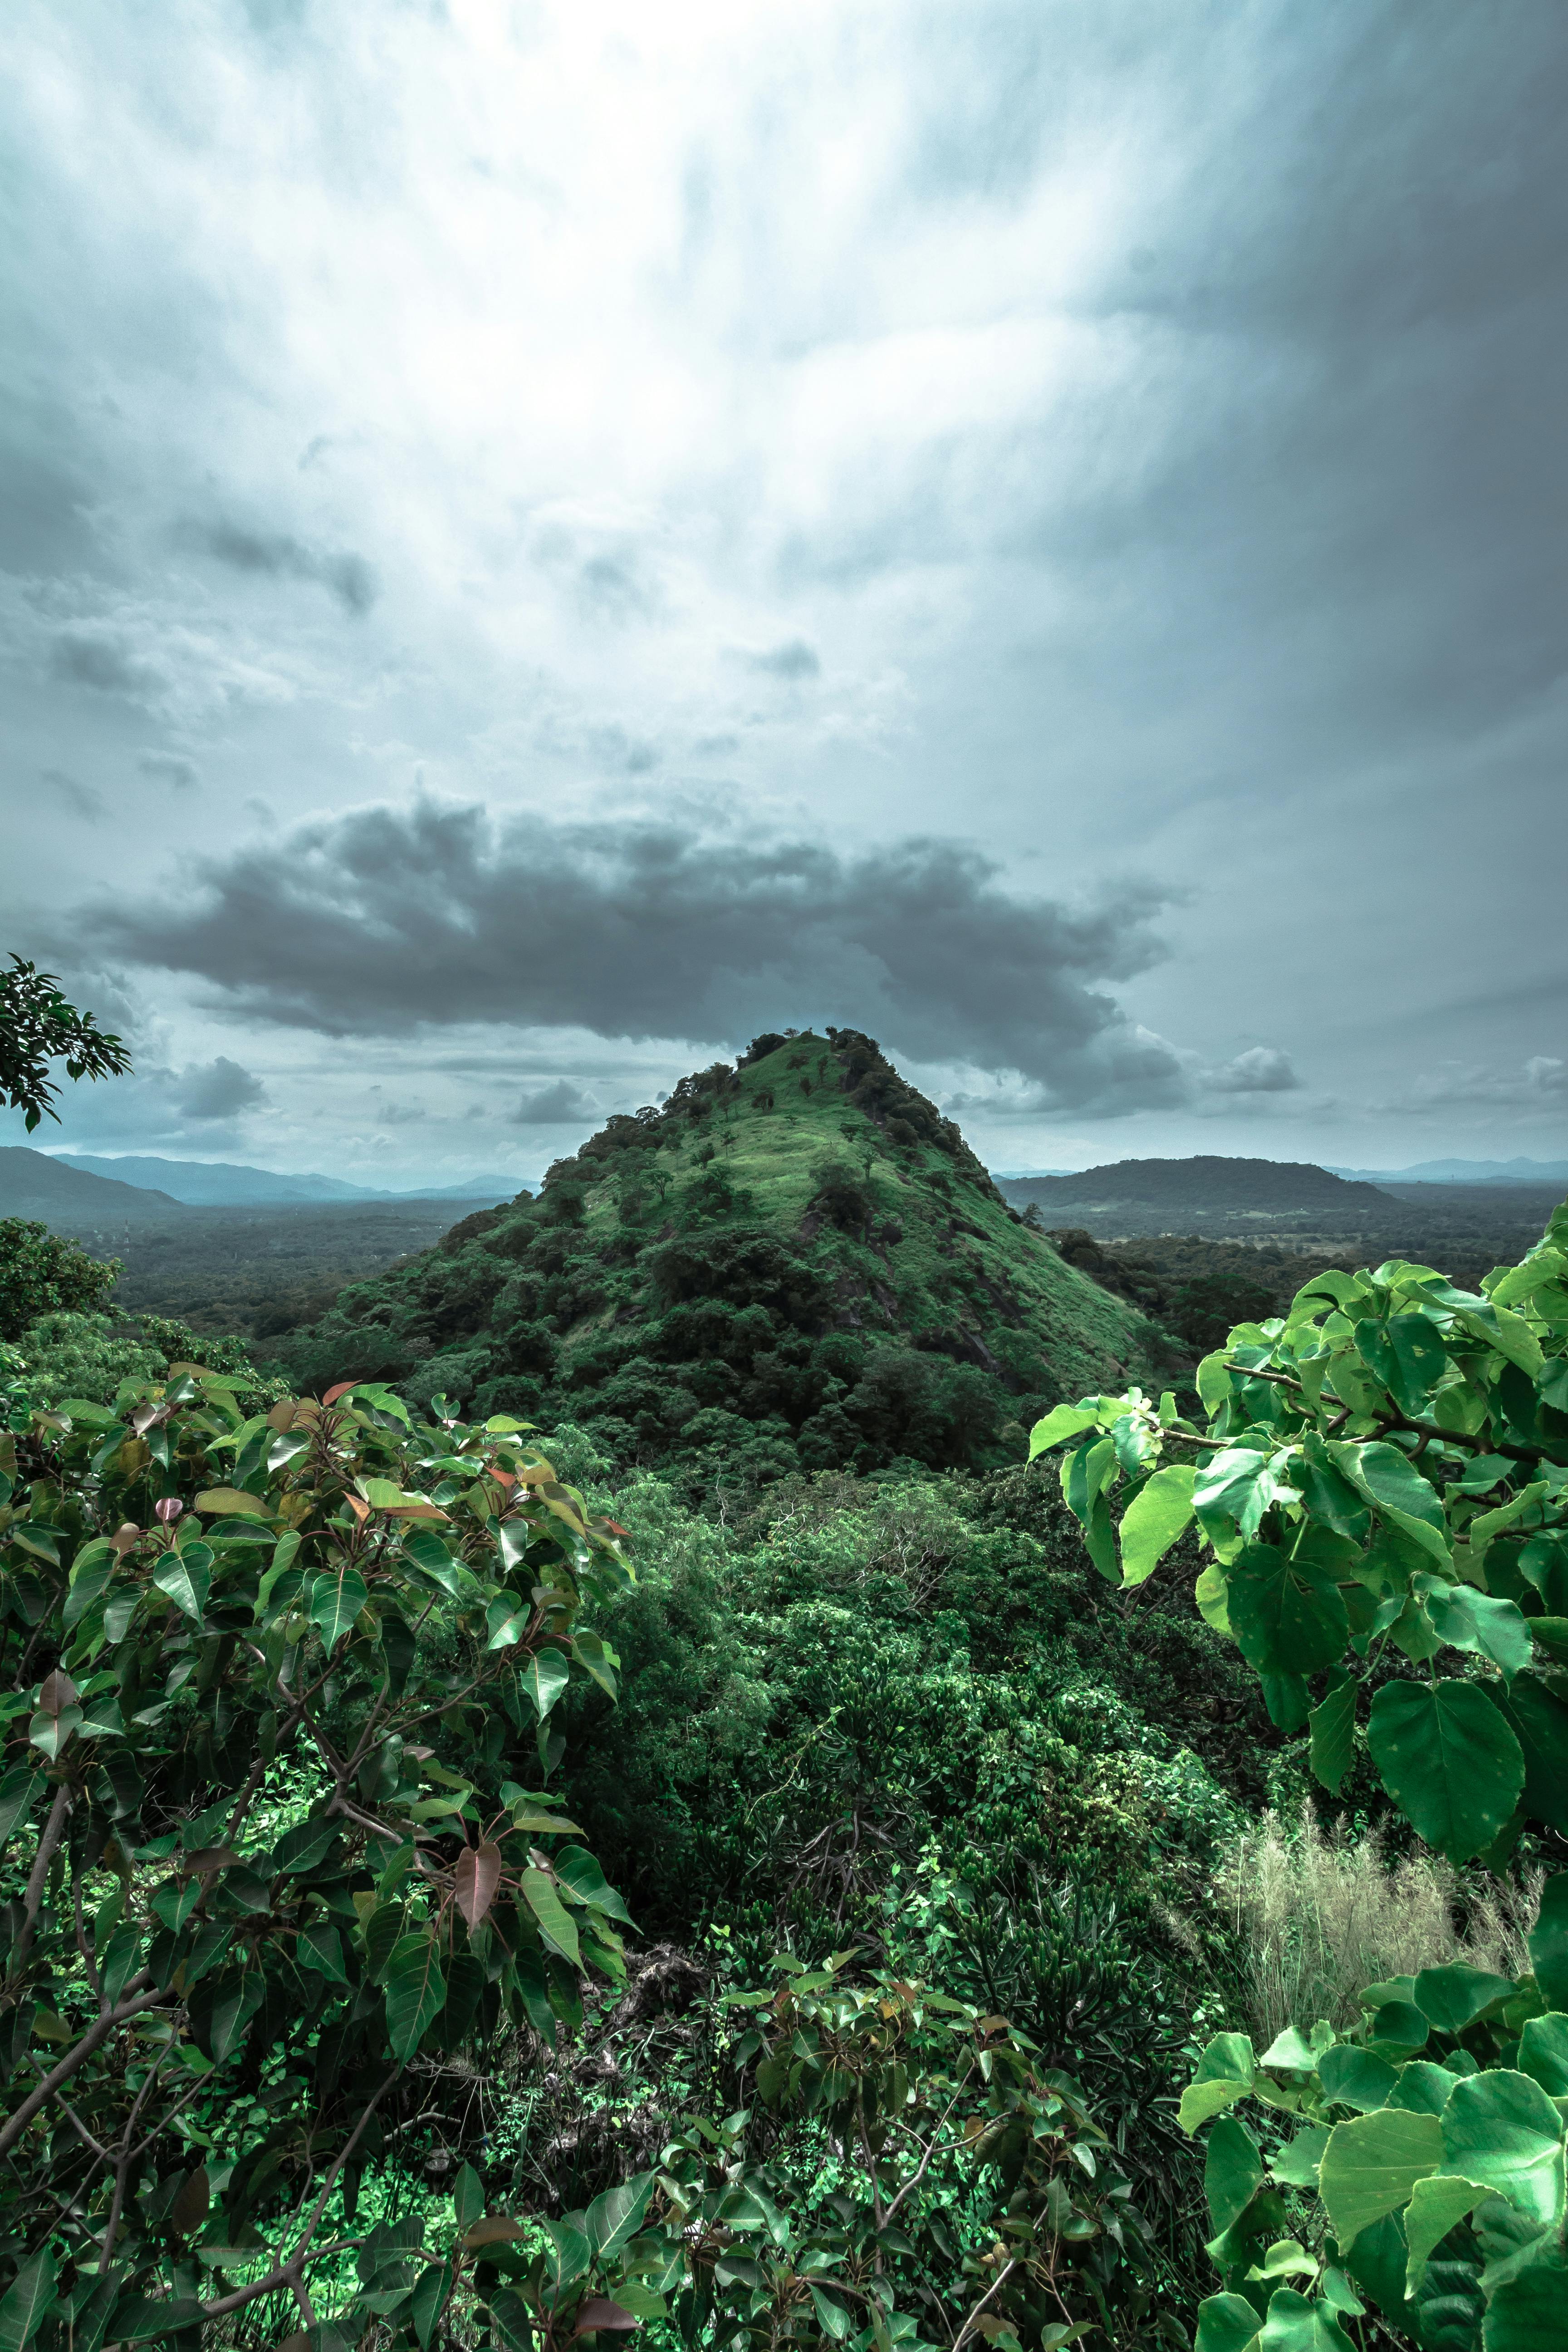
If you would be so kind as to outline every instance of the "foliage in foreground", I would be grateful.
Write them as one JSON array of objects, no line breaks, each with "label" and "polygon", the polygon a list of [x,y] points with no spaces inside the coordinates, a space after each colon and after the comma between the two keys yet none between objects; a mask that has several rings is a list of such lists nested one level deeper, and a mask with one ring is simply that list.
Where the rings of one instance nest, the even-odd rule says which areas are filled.
[{"label": "foliage in foreground", "polygon": [[99,1308],[114,1286],[121,1269],[119,1260],[96,1260],[69,1238],[55,1234],[41,1222],[0,1218],[0,1341],[16,1341],[37,1318],[52,1314],[90,1315]]},{"label": "foliage in foreground", "polygon": [[[561,1746],[547,1719],[574,1665],[613,1688],[615,1660],[582,1614],[629,1576],[612,1530],[592,1522],[515,1426],[413,1425],[400,1401],[381,1391],[284,1403],[247,1421],[223,1378],[174,1366],[166,1383],[40,1412],[16,1398],[0,1479],[7,1738],[0,1829],[32,1834],[31,1866],[7,1909],[0,2056],[9,2082],[3,2218],[13,2281],[0,2306],[0,2336],[14,2352],[59,2336],[78,2351],[196,2328],[282,2289],[312,2325],[311,2270],[342,2245],[363,2174],[395,2142],[421,2060],[492,2037],[508,2017],[545,2036],[578,2011],[580,1970],[619,1969],[621,1905],[546,1788]],[[298,1758],[315,1801],[280,1836],[257,1806],[270,1763]],[[427,2285],[413,2323],[423,2342],[440,2306]]]},{"label": "foliage in foreground", "polygon": [[[1365,1987],[1357,2027],[1339,2032],[1326,2021],[1285,2030],[1259,2057],[1247,2035],[1228,2032],[1212,2041],[1183,2100],[1182,2122],[1194,2131],[1209,2121],[1205,2184],[1224,2290],[1200,2308],[1198,2352],[1268,2352],[1300,2346],[1307,2352],[1351,2352],[1342,2323],[1373,2304],[1401,2337],[1436,2352],[1549,2352],[1563,2342],[1568,2262],[1564,2248],[1564,2116],[1568,2109],[1568,1874],[1549,1882],[1530,1945],[1531,1969],[1512,1979],[1458,1961]],[[1270,2130],[1268,2149],[1235,2109],[1253,2101],[1298,2126],[1285,2140]]]},{"label": "foliage in foreground", "polygon": [[[1286,1317],[1239,1327],[1197,1370],[1206,1432],[1134,1391],[1058,1407],[1035,1428],[1032,1453],[1069,1443],[1062,1485],[1100,1573],[1123,1588],[1142,1582],[1194,1521],[1213,1555],[1197,1585],[1198,1604],[1260,1675],[1273,1719],[1288,1731],[1310,1727],[1313,1773],[1329,1791],[1340,1790],[1363,1742],[1384,1791],[1423,1839],[1455,1861],[1505,1861],[1528,1824],[1568,1836],[1568,1203],[1530,1255],[1468,1294],[1431,1269],[1397,1260],[1355,1276],[1329,1271],[1305,1285]],[[1124,1507],[1114,1525],[1110,1499],[1121,1487]]]}]

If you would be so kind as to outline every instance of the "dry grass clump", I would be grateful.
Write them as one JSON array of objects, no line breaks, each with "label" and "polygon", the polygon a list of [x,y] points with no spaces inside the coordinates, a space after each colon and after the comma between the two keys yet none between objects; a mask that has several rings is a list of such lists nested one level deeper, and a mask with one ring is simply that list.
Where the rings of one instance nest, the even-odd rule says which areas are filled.
[{"label": "dry grass clump", "polygon": [[1216,1882],[1216,1892],[1244,1943],[1249,2028],[1262,2049],[1289,2022],[1308,2029],[1320,2017],[1343,2027],[1360,2017],[1357,1996],[1365,1984],[1457,1960],[1512,1977],[1529,1966],[1526,1940],[1539,1908],[1541,1871],[1516,1880],[1483,1882],[1468,1878],[1423,1846],[1390,1864],[1379,1830],[1352,1840],[1342,1820],[1325,1833],[1308,1805],[1292,1831],[1267,1813],[1258,1832],[1237,1843]]}]

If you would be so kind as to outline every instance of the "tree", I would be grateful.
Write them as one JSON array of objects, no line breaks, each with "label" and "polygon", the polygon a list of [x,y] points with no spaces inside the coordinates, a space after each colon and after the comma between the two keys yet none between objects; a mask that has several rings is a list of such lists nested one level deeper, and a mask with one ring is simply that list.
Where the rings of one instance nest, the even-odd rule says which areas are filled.
[{"label": "tree", "polygon": [[1428,1843],[1456,1861],[1503,1865],[1528,1824],[1568,1835],[1568,1202],[1534,1250],[1469,1294],[1431,1268],[1397,1260],[1353,1275],[1330,1268],[1304,1286],[1285,1316],[1237,1326],[1195,1373],[1206,1429],[1135,1391],[1058,1406],[1034,1429],[1030,1455],[1064,1444],[1063,1489],[1100,1572],[1124,1589],[1142,1582],[1191,1525],[1212,1554],[1195,1587],[1199,1609],[1258,1672],[1272,1719],[1285,1732],[1310,1731],[1311,1769],[1336,1793],[1363,1743],[1390,1801]]},{"label": "tree", "polygon": [[26,1131],[34,1131],[44,1115],[58,1119],[53,1105],[59,1090],[47,1076],[48,1063],[63,1058],[71,1080],[127,1074],[132,1066],[129,1050],[118,1035],[99,1030],[92,1014],[80,1013],[63,997],[58,978],[12,953],[12,971],[0,976],[0,1105],[24,1110]]},{"label": "tree", "polygon": [[44,1223],[5,1218],[0,1221],[0,1339],[16,1340],[38,1316],[54,1312],[92,1314],[113,1289],[121,1270],[121,1260],[96,1261],[69,1238],[52,1234]]}]

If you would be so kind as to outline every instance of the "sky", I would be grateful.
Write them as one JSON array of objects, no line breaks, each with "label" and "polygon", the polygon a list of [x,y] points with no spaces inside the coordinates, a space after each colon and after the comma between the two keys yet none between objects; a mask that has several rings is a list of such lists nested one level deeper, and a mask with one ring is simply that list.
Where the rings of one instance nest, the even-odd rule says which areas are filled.
[{"label": "sky", "polygon": [[834,1023],[872,1034],[996,1167],[1053,1169],[1198,1150],[1365,1166],[1568,1151],[1568,951],[1564,924],[1568,16],[1556,0],[12,0],[0,19],[0,946],[42,961],[134,1046],[135,1076],[74,1091],[46,1147],[237,1160],[403,1186],[539,1172],[599,1124],[766,1030]]}]

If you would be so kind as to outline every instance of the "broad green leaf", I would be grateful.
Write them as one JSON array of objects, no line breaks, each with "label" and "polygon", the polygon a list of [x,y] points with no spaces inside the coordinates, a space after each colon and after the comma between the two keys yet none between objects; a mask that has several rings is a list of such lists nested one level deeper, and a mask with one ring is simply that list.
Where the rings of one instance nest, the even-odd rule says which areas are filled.
[{"label": "broad green leaf", "polygon": [[1325,2126],[1309,2126],[1302,2128],[1273,2158],[1270,2165],[1271,2177],[1278,2182],[1297,2187],[1317,2189],[1321,2158],[1329,2138],[1329,2127]]},{"label": "broad green leaf", "polygon": [[1441,2114],[1458,2077],[1448,2069],[1430,2060],[1419,2059],[1408,2061],[1399,2068],[1399,2080],[1387,2103],[1389,2106],[1437,2116]]},{"label": "broad green leaf", "polygon": [[1360,1685],[1348,1678],[1331,1690],[1310,1713],[1310,1759],[1314,1778],[1331,1793],[1337,1793],[1354,1759],[1356,1711]]},{"label": "broad green leaf", "polygon": [[[455,2219],[458,2230],[467,2231],[484,2213],[484,2189],[479,2174],[470,2164],[465,2163],[459,2169],[454,2180],[452,2191]],[[514,2235],[517,2225],[512,2225]]]},{"label": "broad green leaf", "polygon": [[431,2262],[422,2270],[414,2287],[410,2308],[416,2332],[424,2352],[427,2352],[435,2330],[449,2297],[453,2281],[452,2265],[445,2262]]},{"label": "broad green leaf", "polygon": [[1320,2168],[1320,2192],[1340,2246],[1346,2249],[1362,2231],[1406,2205],[1415,2181],[1435,2172],[1444,2158],[1443,2129],[1437,2117],[1386,2107],[1336,2125],[1331,2132]]},{"label": "broad green leaf", "polygon": [[1217,1562],[1210,1562],[1195,1580],[1194,1600],[1200,1614],[1208,1624],[1226,1637],[1234,1637],[1228,1613],[1228,1587],[1225,1571]]},{"label": "broad green leaf", "polygon": [[[172,1550],[163,1555],[153,1570],[152,1582],[175,1602],[176,1606],[200,1627],[210,1589],[210,1568],[190,1555]],[[212,1553],[205,1551],[206,1562],[210,1564]]]},{"label": "broad green leaf", "polygon": [[1032,1427],[1027,1458],[1032,1461],[1041,1453],[1100,1425],[1100,1400],[1096,1399],[1089,1403],[1076,1405],[1059,1404]]},{"label": "broad green leaf", "polygon": [[1510,1679],[1529,1664],[1532,1654],[1529,1623],[1514,1601],[1484,1595],[1467,1584],[1448,1585],[1434,1578],[1424,1591],[1425,1606],[1439,1639],[1452,1647],[1484,1654],[1497,1664]]},{"label": "broad green leaf", "polygon": [[333,1571],[317,1576],[310,1586],[310,1616],[320,1632],[325,1651],[330,1655],[365,1607],[369,1594],[362,1575],[345,1562]]},{"label": "broad green leaf", "polygon": [[636,1926],[620,1895],[609,1885],[597,1860],[583,1846],[567,1846],[553,1858],[556,1874],[584,1902],[629,1926]]},{"label": "broad green leaf", "polygon": [[1323,2298],[1310,2298],[1290,2288],[1279,2288],[1270,2298],[1267,2317],[1258,2340],[1258,2352],[1356,2352],[1342,2327],[1332,2305]]},{"label": "broad green leaf", "polygon": [[1398,2080],[1394,2067],[1374,2053],[1353,2043],[1339,2043],[1325,2051],[1319,2061],[1319,2077],[1325,2100],[1333,2105],[1348,2105],[1363,2113],[1379,2110],[1386,2104]]},{"label": "broad green leaf", "polygon": [[564,1654],[556,1648],[544,1648],[530,1658],[519,1675],[519,1685],[531,1701],[541,1722],[548,1715],[566,1687],[570,1677],[570,1663]]},{"label": "broad green leaf", "polygon": [[596,1633],[584,1628],[574,1635],[571,1653],[576,1661],[613,1700],[617,1695],[617,1673],[619,1659],[613,1648]]},{"label": "broad green leaf", "polygon": [[1568,1834],[1568,1707],[1537,1671],[1518,1673],[1500,1704],[1518,1738],[1524,1759],[1523,1809],[1529,1817],[1545,1821],[1563,1834]]},{"label": "broad green leaf", "polygon": [[1241,2295],[1227,2293],[1208,2297],[1199,2305],[1194,2352],[1254,2352],[1258,2340],[1260,2318],[1253,2305]]},{"label": "broad green leaf", "polygon": [[807,2280],[807,2290],[824,2332],[835,2342],[843,2342],[851,2333],[854,2326],[853,2319],[845,2305],[829,2295],[814,2282]]},{"label": "broad green leaf", "polygon": [[1461,1962],[1421,1970],[1415,1979],[1415,2003],[1438,2031],[1457,2037],[1496,2001],[1509,1998],[1516,1990],[1512,1980]]},{"label": "broad green leaf", "polygon": [[1194,1469],[1184,1464],[1155,1470],[1123,1514],[1120,1533],[1123,1582],[1129,1586],[1142,1583],[1192,1520]]},{"label": "broad green leaf", "polygon": [[26,1764],[17,1764],[10,1767],[0,1780],[0,1847],[8,1842],[17,1826],[27,1819],[46,1781],[42,1772]]},{"label": "broad green leaf", "polygon": [[502,1591],[491,1600],[487,1608],[487,1650],[495,1650],[516,1645],[526,1633],[533,1613],[533,1603],[510,1591]]},{"label": "broad green leaf", "polygon": [[271,1857],[275,1872],[302,1876],[314,1870],[325,1857],[342,1825],[331,1815],[320,1815],[295,1825],[279,1839]]},{"label": "broad green leaf", "polygon": [[1227,1568],[1227,1610],[1232,1628],[1245,1658],[1262,1675],[1310,1675],[1338,1661],[1349,1642],[1349,1626],[1344,1601],[1335,1582],[1320,1570],[1270,1545],[1249,1544]]},{"label": "broad green leaf", "polygon": [[560,1897],[549,1874],[541,1869],[531,1869],[522,1873],[519,1888],[548,1944],[574,1966],[582,1965],[576,1925]]},{"label": "broad green leaf", "polygon": [[54,2296],[57,2274],[55,2258],[47,2245],[21,2268],[0,2303],[0,2352],[25,2352],[50,2311]]},{"label": "broad green leaf", "polygon": [[652,2196],[657,2176],[649,2170],[604,2191],[586,2210],[586,2231],[597,2257],[602,2263],[617,2252],[639,2230]]},{"label": "broad green leaf", "polygon": [[1282,1487],[1289,1484],[1274,1475],[1274,1454],[1249,1448],[1221,1448],[1195,1470],[1192,1496],[1193,1508],[1208,1533],[1223,1532],[1232,1525],[1246,1540],[1255,1535],[1263,1515]]},{"label": "broad green leaf", "polygon": [[427,2027],[444,2004],[447,1988],[433,1932],[404,1935],[394,1948],[385,1969],[385,2000],[388,2042],[394,2057],[405,2063],[413,2054]]},{"label": "broad green leaf", "polygon": [[1250,2038],[1237,2032],[1215,2036],[1205,2049],[1195,2074],[1182,2095],[1178,2119],[1182,2129],[1190,2135],[1215,2116],[1253,2093],[1258,2063]]},{"label": "broad green leaf", "polygon": [[349,1981],[342,1958],[341,1936],[338,1927],[329,1921],[319,1921],[300,1928],[297,1942],[297,1958],[304,1969],[324,1976],[330,1980],[346,1985]]},{"label": "broad green leaf", "polygon": [[1384,1685],[1373,1700],[1367,1734],[1368,1747],[1385,1789],[1425,1841],[1457,1863],[1467,1861],[1489,1845],[1513,1813],[1524,1781],[1524,1759],[1518,1739],[1485,1692],[1475,1685],[1447,1679],[1433,1686],[1403,1680]]},{"label": "broad green leaf", "polygon": [[1528,1938],[1531,1964],[1542,1997],[1554,2010],[1568,2011],[1568,1870],[1551,1876],[1543,1886],[1537,1921]]},{"label": "broad green leaf", "polygon": [[1223,2115],[1210,2131],[1205,2153],[1205,2187],[1215,2237],[1222,2236],[1243,2213],[1265,2179],[1265,2170],[1258,2142],[1243,2122],[1232,2115]]},{"label": "broad green leaf", "polygon": [[1386,1443],[1357,1444],[1339,1441],[1329,1447],[1330,1455],[1352,1486],[1389,1520],[1446,1567],[1450,1559],[1442,1504],[1435,1490],[1406,1454]]},{"label": "broad green leaf", "polygon": [[1563,2217],[1564,2186],[1563,2117],[1540,2083],[1512,2069],[1492,2068],[1458,2083],[1440,2118],[1444,2168],[1497,2190],[1525,2214],[1542,2224],[1553,2225]]},{"label": "broad green leaf", "polygon": [[1522,2269],[1495,2287],[1489,2303],[1483,2329],[1483,2352],[1561,2352],[1563,2337],[1565,2303],[1568,2299],[1568,2275],[1560,2261],[1538,2263]]},{"label": "broad green leaf", "polygon": [[103,1596],[118,1567],[119,1556],[105,1539],[84,1546],[72,1564],[70,1582],[61,1609],[61,1622],[67,1633],[72,1631]]},{"label": "broad green leaf", "polygon": [[1414,2298],[1421,2284],[1432,2252],[1454,2226],[1468,2216],[1489,2192],[1484,2186],[1452,2174],[1434,2174],[1415,2182],[1405,2219],[1408,2255],[1406,2293]]},{"label": "broad green leaf", "polygon": [[1568,2096],[1568,2014],[1555,2010],[1528,2020],[1522,2030],[1519,2049],[1519,2069],[1538,2082],[1554,2100]]}]

